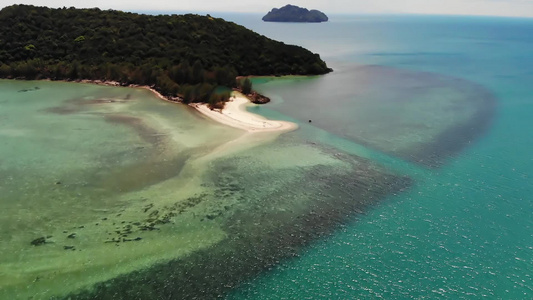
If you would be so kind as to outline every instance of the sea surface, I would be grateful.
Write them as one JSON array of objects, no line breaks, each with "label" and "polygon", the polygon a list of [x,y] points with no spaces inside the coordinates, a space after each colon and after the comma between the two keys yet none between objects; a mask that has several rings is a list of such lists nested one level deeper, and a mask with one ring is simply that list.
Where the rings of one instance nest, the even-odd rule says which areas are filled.
[{"label": "sea surface", "polygon": [[[252,135],[214,123],[185,106],[160,101],[147,90],[57,82],[0,80],[0,299],[135,299],[212,298],[218,294],[230,299],[407,299],[411,298],[492,299],[529,299],[533,297],[533,54],[533,19],[436,16],[330,16],[330,22],[319,24],[263,23],[259,14],[210,14],[242,25],[268,37],[318,52],[335,71],[325,76],[310,77],[254,78],[254,88],[273,99],[267,106],[249,106],[251,112],[300,124],[293,133]],[[41,236],[46,242],[32,246],[31,242]]]},{"label": "sea surface", "polygon": [[[264,35],[292,44],[298,44],[320,54],[336,72],[320,78],[271,81],[258,79],[254,87],[272,97],[274,104],[253,110],[266,116],[278,117],[282,114],[303,123],[310,119],[317,130],[306,132],[309,137],[409,174],[417,181],[413,188],[375,207],[346,226],[302,251],[301,255],[242,285],[230,295],[228,299],[330,299],[469,298],[528,299],[533,297],[533,87],[533,19],[518,19],[487,17],[423,16],[331,16],[331,22],[319,24],[262,23],[251,17],[235,16],[233,20]],[[437,138],[429,147],[421,147],[416,143]]]}]

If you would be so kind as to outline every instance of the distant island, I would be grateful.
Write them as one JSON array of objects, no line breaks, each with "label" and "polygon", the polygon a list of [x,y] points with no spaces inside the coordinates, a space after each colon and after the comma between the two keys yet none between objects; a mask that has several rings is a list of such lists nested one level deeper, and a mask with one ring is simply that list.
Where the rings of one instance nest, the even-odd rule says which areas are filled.
[{"label": "distant island", "polygon": [[148,86],[168,98],[187,103],[195,102],[209,103],[216,107],[228,100],[231,88],[246,90],[250,88],[250,80],[236,80],[237,76],[264,75],[320,75],[331,71],[319,56],[301,47],[272,40],[234,23],[218,18],[190,14],[184,15],[146,15],[112,10],[64,8],[55,9],[28,5],[14,5],[3,8],[0,12],[0,78],[70,80],[112,81],[122,85],[137,85]]},{"label": "distant island", "polygon": [[312,23],[327,22],[328,18],[323,12],[316,10],[310,10],[289,4],[281,8],[274,8],[262,18],[263,21],[270,22],[307,22]]}]

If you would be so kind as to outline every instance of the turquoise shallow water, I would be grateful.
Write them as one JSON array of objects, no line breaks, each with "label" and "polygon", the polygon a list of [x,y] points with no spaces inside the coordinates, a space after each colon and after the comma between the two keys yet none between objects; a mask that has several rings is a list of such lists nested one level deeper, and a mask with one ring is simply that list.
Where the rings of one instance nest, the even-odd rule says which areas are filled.
[{"label": "turquoise shallow water", "polygon": [[[227,295],[228,299],[476,298],[529,299],[533,292],[533,221],[532,96],[533,63],[532,20],[515,19],[451,17],[335,16],[326,24],[290,24],[262,23],[258,15],[223,15],[262,34],[319,52],[336,71],[324,77],[308,78],[254,79],[255,87],[274,99],[270,105],[250,108],[256,114],[300,123],[296,132],[256,138],[208,121],[186,108],[157,100],[148,91],[67,83],[0,81],[0,161],[1,221],[0,298],[13,299],[42,298],[73,293],[72,298],[91,299],[173,298],[177,295],[210,295],[208,290],[228,292],[219,285],[250,277]],[[36,237],[51,235],[46,244],[35,248],[28,243]],[[83,294],[75,294],[97,282],[106,282]],[[409,176],[411,180],[393,176],[387,172]],[[330,233],[316,240],[315,232]],[[65,245],[75,246],[76,251],[64,250]],[[75,231],[76,239],[66,237]]]},{"label": "turquoise shallow water", "polygon": [[[225,127],[203,118],[184,105],[171,104],[158,99],[149,91],[143,89],[119,88],[76,83],[0,80],[0,202],[2,209],[0,216],[0,299],[47,299],[154,264],[159,261],[173,258],[221,239],[222,231],[201,224],[189,229],[189,222],[180,219],[175,226],[182,232],[179,239],[170,228],[157,229],[158,235],[146,233],[153,222],[167,224],[169,203],[184,202],[192,195],[200,192],[201,186],[179,178],[183,172],[186,178],[199,178],[204,169],[198,164],[191,168],[186,165],[224,143],[241,135],[240,131]],[[137,243],[122,247],[113,241],[125,242],[124,238],[131,242],[138,237]],[[30,243],[40,237],[46,238],[44,245],[34,246]],[[195,239],[183,244],[192,234]],[[134,222],[139,230],[131,230]],[[169,233],[175,240],[165,238]],[[118,235],[123,230],[130,233]],[[129,234],[137,235],[128,239]]]},{"label": "turquoise shallow water", "polygon": [[[282,264],[272,271],[243,284],[228,299],[257,299],[440,298],[481,298],[525,299],[533,297],[533,197],[532,117],[533,43],[530,33],[533,29],[533,21],[529,19],[478,18],[458,17],[388,17],[342,16],[332,17],[330,23],[317,25],[286,24],[264,24],[243,16],[234,16],[235,21],[266,35],[291,43],[296,43],[320,52],[338,73],[344,72],[358,77],[357,66],[374,65],[395,70],[424,72],[417,82],[427,86],[427,77],[444,75],[479,87],[483,92],[495,98],[495,110],[489,125],[456,152],[438,154],[445,164],[432,170],[401,161],[380,144],[380,137],[388,135],[376,129],[366,142],[356,134],[362,125],[366,130],[372,116],[385,114],[382,107],[367,116],[362,123],[349,117],[360,117],[358,97],[376,97],[372,101],[387,101],[390,84],[376,78],[368,84],[389,89],[369,94],[356,79],[338,78],[345,81],[318,82],[329,92],[323,93],[296,81],[282,85],[256,80],[256,88],[275,95],[273,105],[256,111],[268,116],[285,114],[307,126],[316,126],[336,135],[309,130],[308,137],[328,143],[410,174],[417,181],[414,188],[388,200],[333,235],[324,239],[303,251],[299,257]],[[400,106],[391,117],[380,117],[378,126],[404,127],[406,120],[427,124],[433,120],[454,123],[457,113],[465,113],[462,109],[448,116],[425,119],[403,113]],[[290,101],[309,106],[304,109],[309,118],[291,108]],[[397,90],[407,89],[413,84],[400,77]],[[345,100],[340,111],[327,105]],[[440,101],[437,92],[435,97],[428,97],[422,100]],[[328,99],[328,93],[344,99]],[[306,125],[307,118],[314,119],[312,125]],[[344,128],[335,128],[335,123],[344,124]],[[465,103],[471,104],[470,97],[464,97]],[[461,140],[461,131],[455,135]]]},{"label": "turquoise shallow water", "polygon": [[227,291],[227,287],[261,272],[321,235],[330,232],[353,213],[360,213],[389,195],[410,187],[411,180],[356,156],[346,154],[326,144],[308,141],[304,134],[309,129],[282,134],[274,132],[253,134],[221,125],[204,117],[185,105],[162,101],[145,89],[123,88],[61,82],[0,80],[0,154],[0,203],[3,209],[0,215],[0,299],[96,299],[107,298],[118,299],[187,298],[211,298]]}]

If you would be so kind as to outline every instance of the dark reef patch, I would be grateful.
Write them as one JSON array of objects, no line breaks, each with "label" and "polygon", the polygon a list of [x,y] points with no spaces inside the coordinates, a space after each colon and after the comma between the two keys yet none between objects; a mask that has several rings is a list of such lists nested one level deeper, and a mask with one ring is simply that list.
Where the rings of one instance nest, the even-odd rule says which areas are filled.
[{"label": "dark reef patch", "polygon": [[496,113],[497,98],[491,91],[477,83],[463,79],[439,74],[369,65],[371,66],[347,66],[342,70],[320,78],[299,79],[289,85],[277,84],[273,78],[273,85],[253,84],[260,93],[268,95],[272,93],[291,100],[277,104],[280,111],[307,123],[311,118],[313,125],[341,137],[397,157],[431,168],[441,167],[451,156],[456,155],[474,142],[488,130]]},{"label": "dark reef patch", "polygon": [[[212,197],[219,205],[214,207],[211,215],[215,218],[205,218],[204,222],[219,222],[229,237],[210,248],[195,252],[184,258],[153,266],[147,269],[133,272],[96,285],[90,289],[67,296],[63,299],[211,299],[222,296],[235,286],[286,259],[297,256],[300,250],[314,240],[331,232],[347,221],[353,220],[354,214],[360,214],[389,195],[400,192],[412,184],[409,178],[392,174],[364,160],[343,154],[334,154],[344,163],[343,167],[332,165],[317,165],[295,170],[274,171],[257,169],[257,165],[248,165],[249,157],[243,156],[216,161],[209,176],[215,191]],[[265,183],[278,177],[275,190]],[[256,172],[247,173],[245,168],[256,169]]]},{"label": "dark reef patch", "polygon": [[[109,191],[118,192],[122,192],[138,190],[178,175],[189,157],[187,150],[179,152],[181,154],[174,157],[165,157],[164,153],[168,144],[168,134],[160,132],[150,126],[140,118],[128,115],[116,113],[105,113],[98,111],[90,111],[96,105],[103,105],[111,103],[123,103],[132,100],[118,100],[107,98],[101,98],[89,100],[81,98],[74,98],[64,102],[64,105],[46,109],[45,112],[64,115],[73,114],[82,112],[102,119],[106,122],[127,127],[133,130],[146,145],[136,145],[125,151],[101,158],[103,164],[113,166],[122,156],[134,153],[144,158],[138,162],[134,162],[124,166],[115,167],[109,174],[103,175],[105,172],[95,174],[91,181],[95,186],[104,187]],[[132,98],[129,93],[125,98]]]},{"label": "dark reef patch", "polygon": [[56,106],[58,107],[53,107],[45,109],[46,112],[61,115],[66,115],[78,113],[81,110],[77,107],[71,106]]},{"label": "dark reef patch", "polygon": [[130,101],[130,94],[128,94],[124,100],[120,100],[109,98],[98,99],[94,99],[86,100],[88,99],[78,98],[72,99],[65,101],[63,105],[55,107],[48,108],[43,111],[51,113],[63,115],[73,114],[78,113],[84,110],[84,107],[94,105],[101,105],[115,103],[125,103]]},{"label": "dark reef patch", "polygon": [[164,139],[164,135],[159,134],[156,130],[146,125],[142,120],[142,119],[126,115],[114,114],[104,114],[105,121],[112,123],[123,125],[127,126],[135,130],[140,137],[146,142],[150,144],[155,144],[160,143]]},{"label": "dark reef patch", "polygon": [[119,193],[139,190],[165,180],[176,176],[180,173],[188,158],[188,155],[181,155],[177,157],[164,160],[160,160],[155,157],[151,160],[143,162],[135,163],[122,167],[120,167],[106,175],[98,177],[95,183],[96,186],[105,188],[106,190]]},{"label": "dark reef patch", "polygon": [[[103,114],[105,121],[116,124],[126,126],[134,130],[142,140],[150,146],[144,147],[132,147],[131,151],[142,153],[145,158],[141,161],[117,168],[104,177],[100,177],[97,181],[99,186],[105,186],[106,190],[121,192],[138,190],[173,177],[179,174],[190,156],[189,150],[183,149],[179,155],[168,157],[168,154],[164,154],[169,143],[167,134],[161,133],[149,126],[139,118],[125,115],[113,114]],[[108,160],[112,161],[114,157],[109,157]]]},{"label": "dark reef patch", "polygon": [[480,102],[475,113],[467,121],[451,126],[436,136],[430,141],[418,149],[413,150],[411,153],[404,153],[400,155],[406,157],[411,161],[417,163],[433,168],[441,167],[446,161],[450,157],[460,152],[474,142],[488,130],[492,123],[496,112],[496,97],[491,93],[481,88],[478,90]]},{"label": "dark reef patch", "polygon": [[18,90],[19,93],[28,92],[30,92],[40,90],[40,88],[36,86],[37,87],[31,88]]},{"label": "dark reef patch", "polygon": [[[360,136],[356,134],[347,134],[351,138],[360,143],[424,166],[432,168],[439,168],[446,162],[448,158],[459,153],[487,131],[495,115],[496,109],[496,97],[489,90],[478,84],[464,79],[426,72],[418,72],[392,69],[378,66],[369,66],[361,68],[365,73],[364,84],[372,85],[371,97],[378,95],[380,87],[391,90],[391,93],[379,100],[393,105],[397,103],[408,106],[416,101],[422,105],[436,101],[435,96],[443,90],[447,90],[457,93],[441,112],[439,104],[447,102],[437,101],[431,109],[424,107],[417,116],[402,116],[400,110],[397,115],[389,119],[385,118],[379,120],[383,127],[383,132],[398,130],[398,136],[409,136],[412,132],[423,131],[435,127],[434,118],[440,118],[443,126],[441,131],[434,135],[419,142],[413,142],[410,146],[398,149],[392,149],[387,146],[380,145],[372,136]],[[469,110],[473,113],[466,118],[458,121],[454,120],[456,115]],[[446,99],[447,94],[443,94],[441,99]],[[378,138],[383,138],[379,131]],[[443,115],[448,117],[442,119]],[[417,120],[418,117],[424,121]]]},{"label": "dark reef patch", "polygon": [[80,101],[79,105],[96,105],[100,104],[119,103],[125,103],[127,100],[106,99],[105,99],[91,99],[93,100],[88,100]]},{"label": "dark reef patch", "polygon": [[[398,152],[399,156],[404,157],[413,162],[424,165],[431,168],[439,168],[446,162],[447,158],[457,154],[470,145],[487,131],[491,125],[496,113],[496,97],[489,91],[482,87],[469,82],[457,79],[463,82],[455,88],[467,95],[475,95],[475,99],[471,100],[477,102],[474,113],[466,120],[457,124],[453,124],[417,149],[413,149],[408,152]],[[456,107],[459,111],[462,107]]]}]

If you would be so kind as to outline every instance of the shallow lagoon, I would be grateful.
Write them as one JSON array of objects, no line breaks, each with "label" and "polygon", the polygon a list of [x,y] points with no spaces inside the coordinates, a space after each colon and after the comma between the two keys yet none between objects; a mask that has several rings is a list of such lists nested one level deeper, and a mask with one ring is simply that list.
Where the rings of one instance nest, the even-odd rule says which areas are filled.
[{"label": "shallow lagoon", "polygon": [[[148,297],[147,286],[159,287],[181,271],[197,275],[178,278],[179,287],[169,291],[160,288],[161,295],[176,294],[193,296],[197,294],[212,295],[222,292],[224,285],[231,285],[289,255],[316,237],[329,232],[353,213],[359,212],[388,194],[408,187],[409,179],[392,174],[366,161],[302,139],[295,132],[278,137],[278,133],[251,134],[216,124],[183,105],[165,103],[144,89],[118,88],[74,83],[3,81],[2,85],[2,158],[1,171],[5,179],[0,187],[2,191],[2,259],[0,266],[3,297],[19,299],[63,296],[81,289],[87,290],[75,297],[104,297],[109,294],[129,292]],[[204,279],[203,269],[222,265],[226,267],[211,272],[226,272],[213,281],[206,280],[204,290],[195,289],[193,283]],[[154,273],[166,275],[150,283],[145,283]],[[189,264],[199,258],[210,264]],[[124,288],[132,282],[140,289]],[[45,243],[31,244],[43,236]],[[108,282],[104,285],[90,286],[100,282]]]},{"label": "shallow lagoon", "polygon": [[[156,204],[147,202],[147,197],[154,198],[164,205],[162,194],[167,202],[187,197],[198,192],[201,187],[192,185],[170,190],[160,189],[152,193],[148,188],[179,176],[189,158],[201,156],[240,134],[235,130],[220,126],[188,111],[187,106],[180,107],[158,100],[148,91],[141,89],[114,88],[71,83],[1,81],[1,104],[0,117],[2,121],[1,172],[3,178],[0,190],[3,212],[0,218],[3,254],[1,268],[2,293],[24,298],[38,292],[38,298],[105,279],[148,265],[164,257],[172,257],[184,249],[171,253],[162,250],[164,238],[155,236],[149,247],[134,250],[117,247],[110,253],[106,241],[125,238],[116,233],[127,225],[141,220],[144,206]],[[197,225],[194,243],[189,243],[188,248],[193,249],[221,238],[222,232]],[[48,237],[44,245],[32,246],[29,242],[41,236]],[[141,238],[151,240],[150,236],[132,236],[127,239]],[[151,255],[158,252],[165,252],[161,258]]]}]

